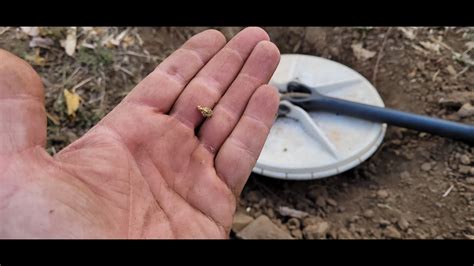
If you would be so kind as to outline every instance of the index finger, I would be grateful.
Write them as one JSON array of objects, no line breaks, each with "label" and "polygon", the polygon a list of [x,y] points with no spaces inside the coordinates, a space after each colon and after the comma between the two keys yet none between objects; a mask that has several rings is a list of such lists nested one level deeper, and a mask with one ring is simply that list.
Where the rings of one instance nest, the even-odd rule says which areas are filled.
[{"label": "index finger", "polygon": [[158,112],[167,113],[171,108],[183,89],[188,83],[211,58],[225,45],[226,41],[224,35],[218,31],[214,30],[207,30],[191,37],[186,43],[167,58],[150,74],[134,88],[124,100],[126,102],[131,102],[154,107]]}]

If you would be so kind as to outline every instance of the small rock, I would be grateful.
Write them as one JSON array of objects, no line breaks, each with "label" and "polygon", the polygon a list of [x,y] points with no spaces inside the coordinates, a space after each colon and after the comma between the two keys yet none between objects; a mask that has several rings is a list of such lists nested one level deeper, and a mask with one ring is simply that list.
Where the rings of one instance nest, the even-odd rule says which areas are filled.
[{"label": "small rock", "polygon": [[442,98],[437,102],[439,103],[441,107],[450,108],[460,108],[462,106],[462,102],[459,101],[459,100],[447,98]]},{"label": "small rock", "polygon": [[388,197],[389,195],[388,191],[386,190],[381,190],[377,191],[377,197],[381,198],[379,199],[384,199]]},{"label": "small rock", "polygon": [[296,218],[301,219],[310,215],[306,212],[305,212],[287,207],[283,206],[280,206],[278,210],[279,214],[283,216],[287,216]]},{"label": "small rock", "polygon": [[356,229],[357,229],[355,224],[351,223],[348,227],[349,231],[350,232],[354,234],[355,232],[356,234]]},{"label": "small rock", "polygon": [[364,212],[363,214],[365,218],[370,219],[374,217],[374,211],[369,209],[365,211]]},{"label": "small rock", "polygon": [[405,171],[401,173],[400,176],[401,179],[409,179],[410,177],[410,173],[407,171]]},{"label": "small rock", "polygon": [[397,223],[400,229],[405,231],[406,230],[407,230],[409,226],[409,222],[403,217],[400,217],[400,218]]},{"label": "small rock", "polygon": [[385,237],[395,239],[400,239],[401,237],[401,235],[399,231],[393,226],[388,226],[384,229],[383,233]]},{"label": "small rock", "polygon": [[474,167],[471,167],[470,172],[469,171],[470,175],[473,175],[474,177]]},{"label": "small rock", "polygon": [[471,167],[464,165],[459,165],[459,170],[458,168],[459,173],[464,174],[469,174],[471,169]]},{"label": "small rock", "polygon": [[293,237],[287,232],[281,229],[276,225],[265,215],[261,215],[256,219],[239,232],[237,233],[237,237],[243,239],[293,239]]},{"label": "small rock", "polygon": [[338,206],[337,211],[341,213],[344,212],[345,212],[346,208],[343,206]]},{"label": "small rock", "polygon": [[425,70],[425,66],[423,62],[419,61],[416,63],[416,65],[418,68],[419,69],[423,71]]},{"label": "small rock", "polygon": [[470,160],[469,156],[465,155],[462,155],[460,158],[460,162],[465,165],[469,165],[470,164]]},{"label": "small rock", "polygon": [[430,171],[432,167],[430,163],[423,163],[421,166],[421,170],[426,171]]},{"label": "small rock", "polygon": [[301,239],[303,238],[303,234],[301,230],[299,229],[295,229],[291,231],[291,235],[295,238],[297,239]]},{"label": "small rock", "polygon": [[304,227],[308,227],[308,226],[317,224],[323,221],[324,220],[320,217],[308,217],[303,219],[303,225]]},{"label": "small rock", "polygon": [[324,188],[319,187],[311,190],[307,193],[308,198],[313,199],[311,200],[315,200],[320,196],[327,197],[327,190]]},{"label": "small rock", "polygon": [[474,226],[473,225],[469,225],[467,229],[467,232],[468,230],[470,234],[474,234]]},{"label": "small rock", "polygon": [[452,65],[448,65],[446,68],[446,69],[450,75],[451,74],[452,76],[456,76],[457,74],[457,72]]},{"label": "small rock", "polygon": [[359,216],[355,215],[351,217],[350,216],[349,221],[351,223],[355,223],[361,218]]},{"label": "small rock", "polygon": [[338,232],[339,233],[337,235],[339,239],[354,239],[353,235],[346,229],[345,228],[341,228]]},{"label": "small rock", "polygon": [[287,225],[288,229],[292,230],[297,229],[299,229],[301,224],[299,220],[295,218],[292,218],[288,220]]},{"label": "small rock", "polygon": [[326,205],[326,199],[322,196],[318,196],[316,200],[316,205],[321,208],[324,208]]},{"label": "small rock", "polygon": [[379,220],[379,224],[383,227],[390,225],[390,221],[386,220],[382,218]]},{"label": "small rock", "polygon": [[303,231],[303,234],[306,239],[321,239],[326,238],[326,235],[330,228],[330,224],[324,221],[319,223],[305,227]]},{"label": "small rock", "polygon": [[246,226],[254,220],[252,217],[242,212],[236,212],[234,216],[232,227],[232,230],[237,233],[238,232],[240,231]]},{"label": "small rock", "polygon": [[457,113],[461,118],[473,116],[474,114],[474,106],[473,106],[469,103],[465,103],[457,112]]},{"label": "small rock", "polygon": [[468,177],[470,178],[466,178],[466,183],[470,184],[474,184],[474,177]]},{"label": "small rock", "polygon": [[338,205],[336,200],[332,199],[333,198],[328,198],[326,201],[328,205],[335,207]]}]

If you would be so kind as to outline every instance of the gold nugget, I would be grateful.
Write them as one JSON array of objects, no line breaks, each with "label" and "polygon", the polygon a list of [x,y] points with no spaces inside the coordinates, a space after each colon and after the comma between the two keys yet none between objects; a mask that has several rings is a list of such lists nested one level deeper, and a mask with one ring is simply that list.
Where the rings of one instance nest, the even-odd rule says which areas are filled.
[{"label": "gold nugget", "polygon": [[210,118],[213,114],[213,112],[211,108],[207,107],[203,107],[199,105],[198,104],[197,108],[201,113],[204,116],[202,117]]}]

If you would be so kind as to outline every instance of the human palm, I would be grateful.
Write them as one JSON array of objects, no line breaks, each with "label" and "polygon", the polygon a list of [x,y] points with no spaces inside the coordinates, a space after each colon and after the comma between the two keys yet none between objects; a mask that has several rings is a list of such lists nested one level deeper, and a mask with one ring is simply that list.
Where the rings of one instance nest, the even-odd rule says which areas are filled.
[{"label": "human palm", "polygon": [[[44,149],[46,138],[46,119],[43,90],[39,77],[30,66],[20,59],[0,49],[0,225],[0,238],[227,238],[236,206],[236,201],[259,155],[274,119],[278,104],[278,93],[267,84],[279,61],[279,50],[270,42],[267,34],[259,28],[246,28],[226,44],[224,36],[215,30],[208,30],[194,36],[165,60],[127,95],[123,101],[86,134],[52,157]],[[213,108],[213,116],[207,119],[197,110],[198,105]]]}]

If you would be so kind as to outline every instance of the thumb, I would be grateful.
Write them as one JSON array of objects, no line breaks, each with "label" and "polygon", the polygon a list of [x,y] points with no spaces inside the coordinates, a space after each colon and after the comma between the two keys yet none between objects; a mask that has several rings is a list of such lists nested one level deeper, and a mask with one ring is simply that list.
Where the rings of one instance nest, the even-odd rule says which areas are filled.
[{"label": "thumb", "polygon": [[0,156],[7,156],[17,152],[39,145],[44,147],[46,140],[46,114],[44,104],[44,90],[40,79],[38,75],[28,63],[10,53],[0,49]]}]

